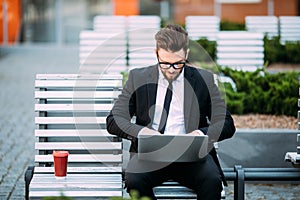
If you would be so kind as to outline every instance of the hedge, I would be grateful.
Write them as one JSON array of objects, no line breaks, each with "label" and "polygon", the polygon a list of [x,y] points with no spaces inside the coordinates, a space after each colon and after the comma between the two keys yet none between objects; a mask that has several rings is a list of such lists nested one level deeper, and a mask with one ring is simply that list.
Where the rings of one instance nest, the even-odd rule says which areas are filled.
[{"label": "hedge", "polygon": [[[223,68],[202,64],[200,66],[216,73],[219,69],[219,73],[232,78],[236,85],[236,91],[232,88],[231,84],[227,83],[220,84],[220,90],[224,97],[228,108],[232,114],[246,114],[251,113],[280,115],[293,116],[297,116],[299,92],[299,86],[298,77],[300,76],[300,72],[290,71],[292,72],[281,72],[274,74],[268,73],[263,69],[259,69],[254,72],[248,72],[240,71],[228,68],[221,69]],[[126,81],[128,77],[128,73],[123,73],[124,81]]]},{"label": "hedge", "polygon": [[297,116],[299,92],[299,85],[298,78],[300,73],[295,71],[282,73],[282,72],[274,74],[269,73],[262,69],[252,72],[246,72],[234,70],[229,68],[226,68],[221,70],[224,75],[231,77],[236,84],[237,91],[234,91],[230,84],[224,84],[225,88],[226,100],[227,105],[230,111],[235,114],[245,114],[250,113],[269,114],[293,116]]},{"label": "hedge", "polygon": [[[284,45],[280,43],[280,37],[274,37],[270,39],[266,37],[264,37],[264,62],[268,64],[277,63],[279,63],[300,64],[300,42],[288,42]],[[216,45],[217,45],[215,41],[210,41],[205,38],[200,38],[202,39],[197,40],[195,45],[192,41],[191,44],[191,52],[193,52],[193,48],[194,49],[198,48],[196,52],[199,51],[199,46],[196,46],[196,44],[200,45],[207,53],[214,62],[216,59]],[[192,59],[190,60],[197,60],[197,55],[191,55]]]}]

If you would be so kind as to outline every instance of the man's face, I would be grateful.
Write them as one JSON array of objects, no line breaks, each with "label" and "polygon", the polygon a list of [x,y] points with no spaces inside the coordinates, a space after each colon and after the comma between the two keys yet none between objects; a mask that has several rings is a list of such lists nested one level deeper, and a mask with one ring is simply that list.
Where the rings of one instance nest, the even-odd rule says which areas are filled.
[{"label": "man's face", "polygon": [[[161,65],[160,69],[163,74],[168,81],[172,81],[176,79],[180,74],[182,71],[185,64],[179,64],[181,63],[185,63],[186,59],[186,55],[187,56],[184,50],[182,49],[179,51],[175,52],[171,52],[163,49],[159,49],[157,52],[157,54],[159,62],[164,63],[166,63],[167,64],[159,64]],[[165,69],[161,67],[164,65],[165,66],[169,66],[167,63],[172,64],[180,63],[176,65],[180,69],[175,69],[175,68],[171,66],[171,67]]]}]

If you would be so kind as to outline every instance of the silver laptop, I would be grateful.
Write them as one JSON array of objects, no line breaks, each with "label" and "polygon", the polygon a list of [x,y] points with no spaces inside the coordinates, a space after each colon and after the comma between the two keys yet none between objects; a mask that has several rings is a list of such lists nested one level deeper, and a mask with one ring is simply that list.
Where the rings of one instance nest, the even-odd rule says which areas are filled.
[{"label": "silver laptop", "polygon": [[197,161],[207,155],[208,140],[208,136],[194,136],[185,134],[179,135],[165,135],[138,135],[138,159],[142,160],[160,162],[192,162]]}]

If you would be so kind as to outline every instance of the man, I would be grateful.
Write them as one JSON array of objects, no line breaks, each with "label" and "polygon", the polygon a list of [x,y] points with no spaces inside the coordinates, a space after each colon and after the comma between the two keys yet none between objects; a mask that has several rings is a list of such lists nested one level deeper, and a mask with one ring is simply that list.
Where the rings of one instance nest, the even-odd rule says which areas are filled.
[{"label": "man", "polygon": [[[131,141],[130,153],[135,153],[137,152],[137,136],[140,134],[173,134],[208,135],[211,149],[209,154],[195,162],[174,162],[158,167],[153,163],[138,160],[134,154],[132,155],[125,173],[125,183],[128,192],[135,190],[139,192],[140,196],[146,196],[152,199],[156,199],[153,192],[153,187],[157,186],[170,179],[174,180],[185,186],[194,190],[197,195],[197,199],[217,200],[221,198],[222,184],[222,179],[224,182],[224,176],[217,158],[215,149],[211,146],[215,142],[219,141],[232,137],[235,131],[234,122],[224,103],[220,96],[219,90],[215,84],[213,76],[210,72],[192,67],[187,65],[187,59],[189,52],[188,43],[188,35],[184,29],[177,25],[168,25],[155,35],[158,64],[143,68],[130,70],[128,80],[121,94],[115,104],[107,119],[107,128],[108,132]],[[131,122],[133,116],[137,117],[135,123]]]}]

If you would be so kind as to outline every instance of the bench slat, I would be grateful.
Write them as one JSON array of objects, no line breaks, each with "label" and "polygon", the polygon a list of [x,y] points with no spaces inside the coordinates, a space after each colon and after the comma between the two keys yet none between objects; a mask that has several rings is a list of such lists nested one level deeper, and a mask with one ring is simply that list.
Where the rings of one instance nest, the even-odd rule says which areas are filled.
[{"label": "bench slat", "polygon": [[[93,174],[102,173],[100,174],[107,173],[111,174],[116,173],[121,173],[122,171],[122,167],[115,167],[111,166],[103,167],[69,167],[69,165],[67,170],[68,174],[74,173],[89,174]],[[53,174],[54,172],[54,167],[36,167],[35,166],[34,171],[36,174],[45,174],[49,173]]]},{"label": "bench slat", "polygon": [[122,80],[123,78],[124,77],[120,74],[37,74],[36,77],[37,81],[38,79],[43,80],[65,80],[72,79],[79,80],[77,79],[84,80],[99,80],[97,79],[106,80],[118,80],[116,79]]},{"label": "bench slat", "polygon": [[122,150],[122,143],[120,142],[36,142],[35,145],[35,149],[38,150],[54,150],[52,149],[61,150],[107,150]]},{"label": "bench slat", "polygon": [[122,185],[121,183],[113,182],[105,182],[101,180],[99,180],[99,182],[94,183],[90,183],[87,185],[86,185],[81,182],[77,183],[73,183],[65,182],[67,183],[62,182],[46,183],[41,183],[31,184],[31,191],[36,190],[36,191],[42,189],[47,189],[47,191],[58,190],[64,190],[65,188],[69,188],[67,190],[69,191],[74,190],[78,190],[78,188],[84,188],[84,191],[88,191],[92,189],[95,190],[101,191],[108,190],[118,190],[122,189]]},{"label": "bench slat", "polygon": [[35,123],[38,124],[105,124],[106,122],[106,117],[79,117],[73,116],[75,117],[35,117]]},{"label": "bench slat", "polygon": [[61,87],[59,88],[74,87],[78,88],[85,87],[91,88],[89,87],[98,87],[100,86],[104,88],[107,87],[113,87],[111,88],[120,87],[121,89],[122,85],[122,80],[36,80],[35,83],[35,87]]},{"label": "bench slat", "polygon": [[35,111],[109,111],[112,109],[113,105],[114,104],[35,104]]},{"label": "bench slat", "polygon": [[[63,191],[64,196],[69,196],[81,199],[82,197],[86,198],[87,197],[91,197],[89,198],[94,199],[97,197],[109,197],[122,196],[122,191],[97,191],[97,190],[90,192],[92,191],[84,191],[84,189],[76,191]],[[30,199],[35,198],[39,199],[46,196],[61,196],[62,191],[60,190],[56,191],[30,191],[29,195]]]},{"label": "bench slat", "polygon": [[256,59],[251,60],[247,60],[241,59],[243,60],[231,59],[219,59],[218,63],[221,65],[227,66],[225,65],[234,66],[244,66],[242,65],[249,66],[254,65],[261,66],[263,65],[263,61],[261,60],[254,60]]},{"label": "bench slat", "polygon": [[[90,179],[90,180],[95,182],[104,181],[116,182],[122,180],[121,174],[67,174],[67,178],[64,180],[60,180],[55,182],[72,182],[74,183],[78,182],[83,184],[83,179]],[[33,176],[33,180],[39,180],[39,182],[43,183],[52,182],[56,180],[54,174],[36,174]]]},{"label": "bench slat", "polygon": [[59,130],[44,129],[46,130],[39,129],[41,130],[35,130],[35,136],[38,137],[118,137],[108,133],[106,129],[105,130],[97,129],[94,130],[90,129],[85,129],[67,130],[63,130],[65,129]]},{"label": "bench slat", "polygon": [[264,58],[264,54],[262,53],[247,53],[247,54],[240,52],[242,53],[219,53],[218,56],[223,59],[229,58],[230,59],[236,58],[237,59],[243,59],[247,58],[248,59],[262,59]]},{"label": "bench slat", "polygon": [[65,99],[63,98],[76,99],[92,99],[90,100],[99,99],[106,99],[104,98],[111,99],[116,99],[121,92],[119,91],[35,91],[35,98],[49,99],[60,98]]},{"label": "bench slat", "polygon": [[240,47],[236,48],[238,47],[222,46],[218,46],[217,49],[217,51],[222,52],[244,52],[242,53],[251,52],[263,52],[264,50],[264,48],[260,46],[244,47]]},{"label": "bench slat", "polygon": [[[70,154],[68,158],[68,161],[69,163],[74,162],[83,163],[87,162],[91,163],[96,162],[104,162],[121,163],[122,161],[122,155],[120,154],[115,155],[109,154]],[[53,162],[53,155],[35,155],[35,162]]]}]

